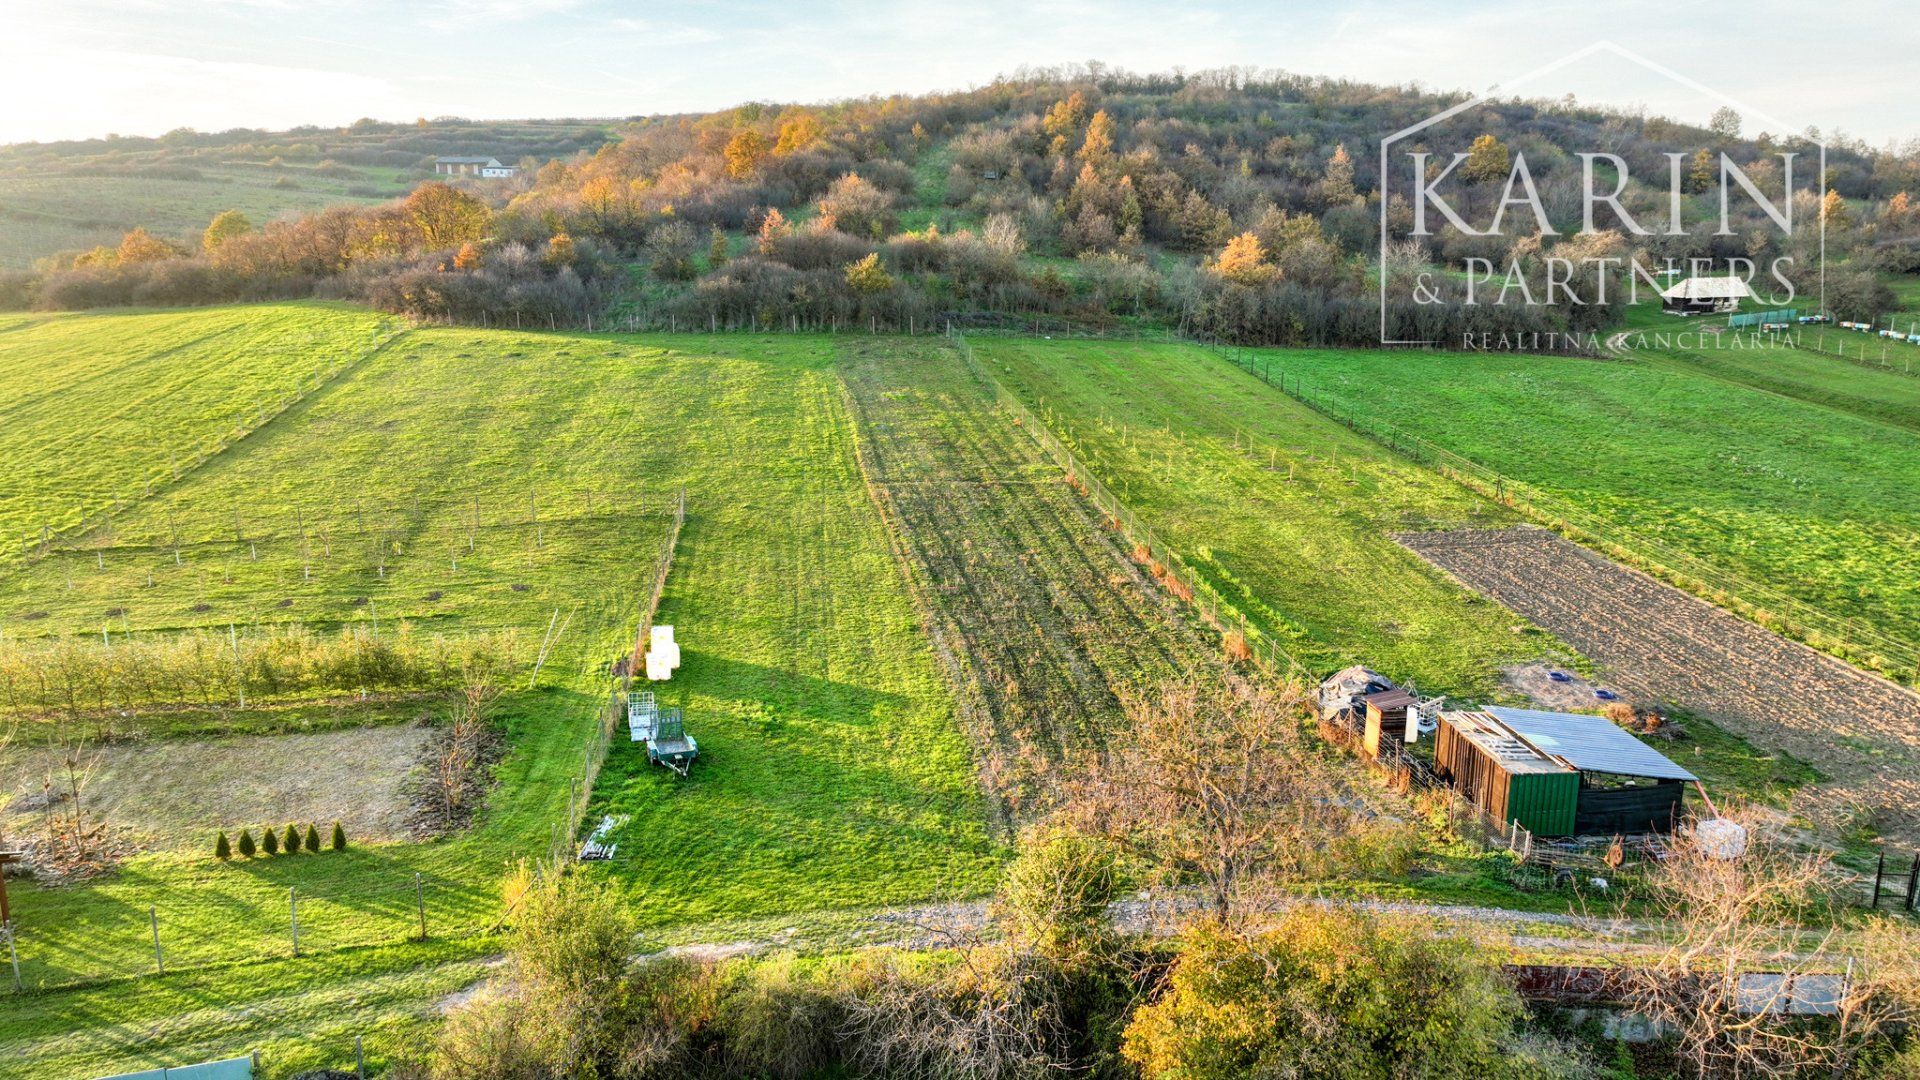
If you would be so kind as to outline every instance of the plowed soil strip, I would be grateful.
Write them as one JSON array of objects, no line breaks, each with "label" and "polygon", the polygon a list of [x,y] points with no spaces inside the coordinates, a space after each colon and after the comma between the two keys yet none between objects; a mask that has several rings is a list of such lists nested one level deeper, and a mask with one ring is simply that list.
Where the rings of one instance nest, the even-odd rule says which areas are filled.
[{"label": "plowed soil strip", "polygon": [[1120,715],[1119,694],[1220,662],[1217,653],[1157,585],[1129,561],[1035,444],[994,413],[991,397],[944,347],[891,343],[846,345],[841,368],[860,426],[862,463],[923,605],[935,644],[957,690],[989,786],[1015,816],[1044,792],[1050,777],[1066,759],[1098,746]]},{"label": "plowed soil strip", "polygon": [[1883,835],[1920,840],[1920,696],[1780,636],[1540,529],[1521,528],[1399,534],[1395,539],[1458,579],[1555,634],[1604,667],[1609,682],[1639,698],[1669,702],[1717,722],[1760,745],[1784,751],[1820,769],[1829,779],[1811,792],[1821,824],[1838,824],[1838,815],[1856,807],[1870,810]]}]

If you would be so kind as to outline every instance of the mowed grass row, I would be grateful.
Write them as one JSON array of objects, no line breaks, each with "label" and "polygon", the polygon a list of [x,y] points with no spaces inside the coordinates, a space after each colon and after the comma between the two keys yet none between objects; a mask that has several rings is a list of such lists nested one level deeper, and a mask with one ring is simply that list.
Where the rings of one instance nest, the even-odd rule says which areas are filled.
[{"label": "mowed grass row", "polygon": [[1425,438],[1497,472],[1550,493],[1617,529],[1623,546],[1646,542],[1680,552],[1899,641],[1920,644],[1920,501],[1913,497],[1914,476],[1920,476],[1920,434],[1827,407],[1697,374],[1674,366],[1504,354],[1397,354],[1355,351],[1273,351],[1260,354],[1328,407]]},{"label": "mowed grass row", "polygon": [[366,356],[396,328],[393,319],[361,309],[305,304],[43,318],[0,335],[0,459],[7,467],[0,479],[0,560],[14,561],[39,548],[43,528],[57,534],[93,524],[115,504],[133,501],[185,474],[206,455],[230,444],[304,393]]},{"label": "mowed grass row", "polygon": [[1490,695],[1502,664],[1545,656],[1556,644],[1499,607],[1459,587],[1390,539],[1393,531],[1512,524],[1512,514],[1390,454],[1194,346],[1119,342],[1060,342],[983,338],[972,343],[983,364],[1072,444],[1101,480],[1298,660],[1318,672],[1362,662],[1429,692]]},{"label": "mowed grass row", "polygon": [[[440,934],[490,926],[505,865],[547,847],[606,688],[610,661],[624,649],[661,534],[667,495],[685,485],[692,507],[662,620],[681,624],[690,721],[709,752],[689,784],[664,784],[620,746],[606,776],[637,818],[619,870],[635,883],[652,924],[926,898],[950,888],[978,892],[997,861],[965,746],[858,473],[825,339],[647,339],[426,329],[286,415],[167,495],[166,505],[191,525],[250,493],[330,504],[343,488],[436,514],[435,489],[492,484],[500,500],[536,481],[574,492],[605,483],[622,485],[637,506],[620,530],[586,536],[560,528],[513,549],[514,575],[553,574],[525,594],[490,583],[446,591],[442,602],[489,625],[520,625],[537,642],[554,608],[577,613],[537,690],[511,693],[499,707],[512,747],[478,826],[451,839],[219,865],[204,851],[137,856],[106,880],[77,888],[17,890],[21,953],[29,983],[44,984],[151,970],[149,906],[157,908],[170,966],[252,961],[291,953],[287,890],[299,890],[303,948],[319,950],[397,940],[416,930],[414,874],[423,875],[430,925]],[[423,555],[417,567],[398,557],[382,580],[364,562],[328,567],[313,588],[369,596],[397,619],[427,583],[411,576],[440,561]],[[36,568],[25,572],[31,602],[44,608],[94,606]],[[278,596],[236,565],[232,605]],[[286,587],[299,567],[263,559],[244,565]],[[157,526],[135,514],[119,527],[132,536]]]}]

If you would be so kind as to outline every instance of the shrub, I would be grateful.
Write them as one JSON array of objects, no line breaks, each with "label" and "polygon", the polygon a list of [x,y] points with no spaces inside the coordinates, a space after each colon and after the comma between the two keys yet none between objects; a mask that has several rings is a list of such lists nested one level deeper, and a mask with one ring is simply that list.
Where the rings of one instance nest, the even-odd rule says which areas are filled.
[{"label": "shrub", "polygon": [[294,824],[289,823],[285,829],[283,844],[285,851],[290,854],[296,854],[301,851],[303,844],[303,836]]},{"label": "shrub", "polygon": [[316,826],[310,823],[306,830],[304,838],[304,847],[311,852],[318,853],[321,849],[321,842]]},{"label": "shrub", "polygon": [[223,829],[218,834],[215,847],[216,858],[223,861],[229,860],[232,856],[232,848],[228,837]]},{"label": "shrub", "polygon": [[280,846],[278,835],[272,827],[263,828],[262,851],[269,856],[273,856],[279,854]]},{"label": "shrub", "polygon": [[348,844],[346,833],[341,822],[337,821],[333,825],[331,839],[331,850],[340,851],[347,849]]},{"label": "shrub", "polygon": [[1290,911],[1274,929],[1247,937],[1207,928],[1194,933],[1176,962],[1163,997],[1136,1010],[1124,1034],[1123,1052],[1147,1080],[1177,1076],[1183,1080],[1224,1080],[1252,1075],[1441,1077],[1510,1075],[1504,1050],[1524,1009],[1493,959],[1469,943],[1439,936],[1413,923],[1340,909],[1301,907]]},{"label": "shrub", "polygon": [[249,830],[244,829],[237,845],[238,853],[243,857],[250,858],[256,854],[257,849],[253,838]]}]

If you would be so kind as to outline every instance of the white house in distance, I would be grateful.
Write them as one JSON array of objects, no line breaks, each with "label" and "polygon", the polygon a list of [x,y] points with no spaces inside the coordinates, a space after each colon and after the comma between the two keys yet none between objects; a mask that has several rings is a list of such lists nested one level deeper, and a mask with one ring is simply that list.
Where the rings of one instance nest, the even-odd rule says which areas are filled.
[{"label": "white house in distance", "polygon": [[435,159],[435,174],[440,175],[463,176],[475,176],[483,178],[509,178],[516,174],[515,167],[502,164],[497,158],[472,156],[440,156]]},{"label": "white house in distance", "polygon": [[1746,282],[1738,277],[1729,275],[1722,277],[1693,277],[1678,282],[1662,290],[1663,308],[1670,312],[1684,314],[1735,311],[1741,300],[1750,298],[1752,294]]}]

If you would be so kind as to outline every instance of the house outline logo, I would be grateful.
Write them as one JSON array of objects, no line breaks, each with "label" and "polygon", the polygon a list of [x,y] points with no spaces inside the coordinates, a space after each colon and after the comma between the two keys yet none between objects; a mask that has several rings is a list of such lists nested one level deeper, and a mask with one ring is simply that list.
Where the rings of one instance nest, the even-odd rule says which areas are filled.
[{"label": "house outline logo", "polygon": [[[1596,55],[1608,54],[1639,66],[1663,78],[1789,134],[1794,127],[1778,117],[1752,107],[1607,39],[1602,39],[1533,70],[1499,83],[1494,83],[1472,97],[1380,140],[1378,272],[1379,344],[1429,346],[1439,344],[1431,340],[1401,340],[1388,338],[1387,289],[1387,267],[1389,187],[1389,148],[1397,142],[1503,96],[1528,83]],[[1819,151],[1817,194],[1823,196],[1827,188],[1827,144],[1824,138],[1801,133],[1793,137],[1816,145]],[[1819,215],[1818,297],[1820,310],[1825,311],[1826,221]],[[1783,193],[1789,205],[1794,192],[1790,188]]]}]

